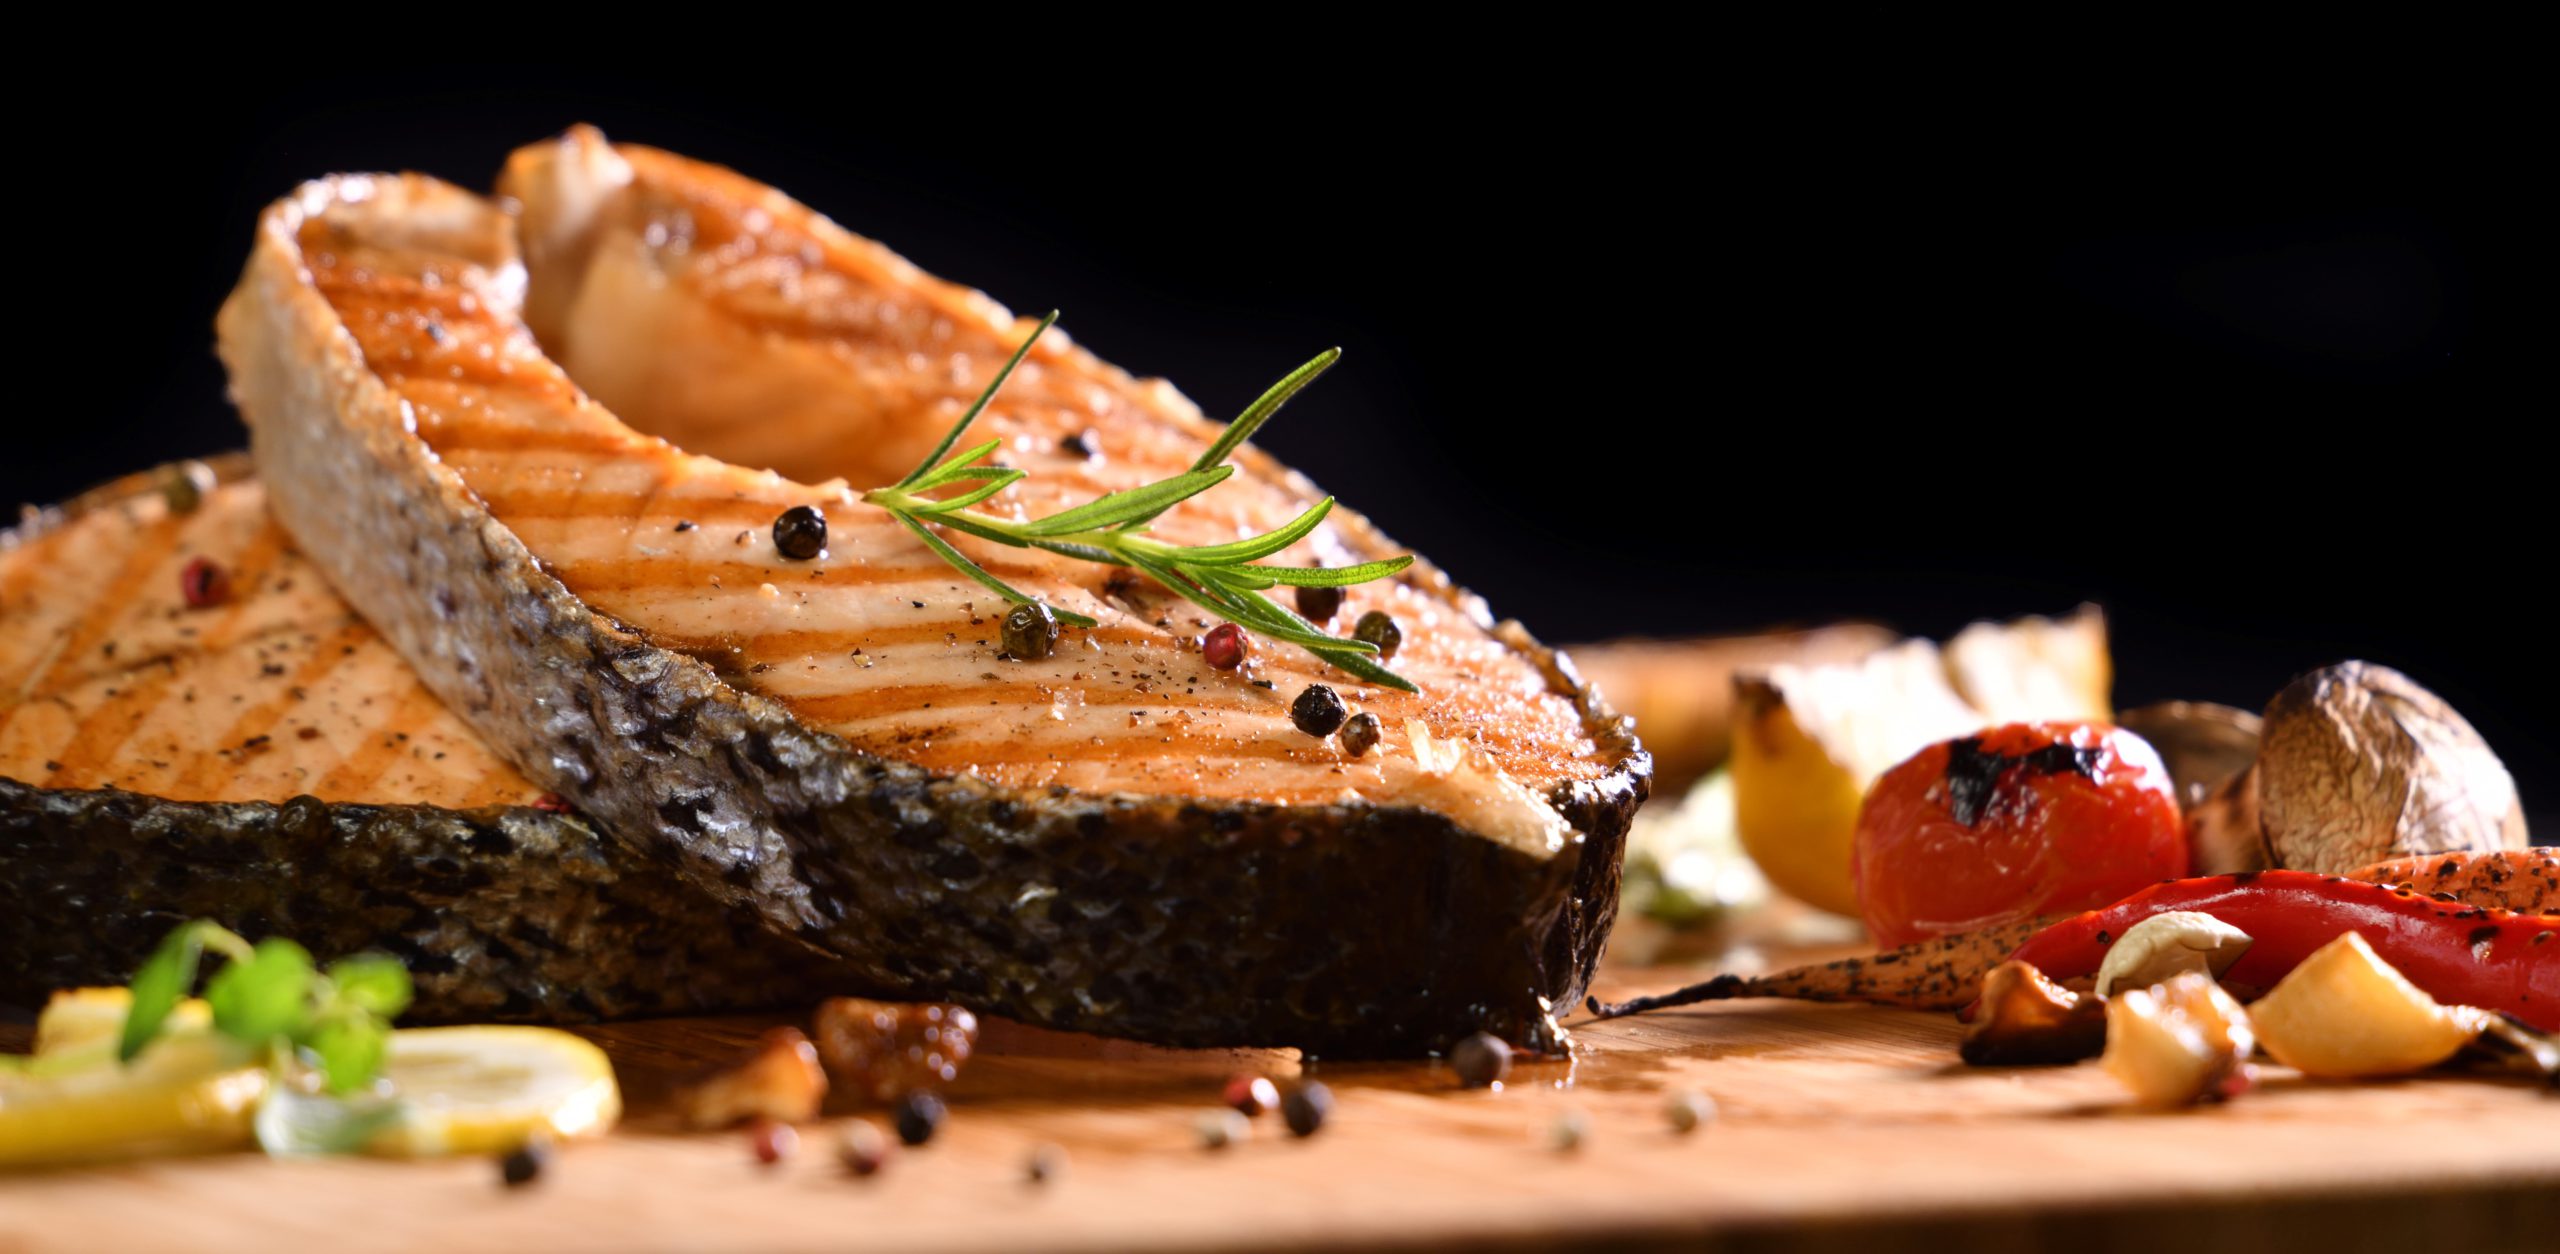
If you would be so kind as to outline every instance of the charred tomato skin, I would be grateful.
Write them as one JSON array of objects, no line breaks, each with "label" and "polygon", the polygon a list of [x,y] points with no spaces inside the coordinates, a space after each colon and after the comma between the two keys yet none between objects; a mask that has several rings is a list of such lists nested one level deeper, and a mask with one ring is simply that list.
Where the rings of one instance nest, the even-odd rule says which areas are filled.
[{"label": "charred tomato skin", "polygon": [[2189,853],[2184,821],[2169,774],[2154,748],[2131,732],[2098,722],[2013,723],[1928,747],[1883,774],[1867,791],[1856,827],[1851,873],[1866,924],[1878,945],[1888,948],[2017,918],[2098,908],[2163,879],[2186,875]]}]

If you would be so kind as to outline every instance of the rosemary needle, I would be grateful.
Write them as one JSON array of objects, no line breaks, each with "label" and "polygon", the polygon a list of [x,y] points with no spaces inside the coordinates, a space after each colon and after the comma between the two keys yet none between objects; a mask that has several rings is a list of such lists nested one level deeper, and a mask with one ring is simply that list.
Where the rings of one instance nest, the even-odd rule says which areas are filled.
[{"label": "rosemary needle", "polygon": [[[1375,644],[1332,635],[1262,594],[1275,586],[1344,587],[1388,577],[1411,565],[1411,555],[1335,568],[1257,565],[1316,530],[1335,505],[1328,496],[1282,526],[1261,535],[1214,545],[1180,546],[1149,538],[1147,524],[1171,508],[1216,486],[1235,472],[1227,459],[1293,396],[1340,358],[1333,348],[1291,372],[1260,395],[1185,472],[1035,519],[1016,521],[971,509],[1028,476],[1024,470],[981,463],[1003,443],[996,439],[953,453],[960,435],[983,412],[1035,342],[1060,316],[1054,310],[1032,331],[975,401],[917,467],[895,485],[869,490],[862,499],[891,513],[948,565],[1014,603],[1035,600],[997,578],[937,533],[936,526],[998,543],[1138,570],[1181,597],[1247,630],[1290,644],[1368,682],[1411,692],[1416,686],[1379,663]],[[1051,606],[1057,620],[1082,628],[1096,625],[1089,616]],[[927,494],[960,487],[948,497]]]}]

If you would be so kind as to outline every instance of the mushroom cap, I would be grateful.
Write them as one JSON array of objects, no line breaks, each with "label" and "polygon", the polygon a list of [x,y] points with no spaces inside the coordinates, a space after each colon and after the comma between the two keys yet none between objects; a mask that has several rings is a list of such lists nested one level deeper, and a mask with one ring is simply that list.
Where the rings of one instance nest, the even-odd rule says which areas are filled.
[{"label": "mushroom cap", "polygon": [[2311,672],[2290,683],[2269,705],[2264,721],[2258,783],[2259,807],[2268,848],[2278,866],[2334,874],[2399,856],[2523,848],[2527,833],[2513,780],[2484,739],[2451,706],[2395,669],[2352,660]]}]

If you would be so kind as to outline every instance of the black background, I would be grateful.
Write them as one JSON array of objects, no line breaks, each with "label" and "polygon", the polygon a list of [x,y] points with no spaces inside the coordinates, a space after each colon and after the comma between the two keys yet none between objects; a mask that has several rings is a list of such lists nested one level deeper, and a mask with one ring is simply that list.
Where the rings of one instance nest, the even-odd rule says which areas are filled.
[{"label": "black background", "polygon": [[140,464],[239,444],[210,351],[209,317],[235,274],[257,209],[299,179],[351,168],[414,168],[485,188],[507,149],[576,121],[741,168],[1021,311],[1061,306],[1074,336],[1132,371],[1169,376],[1212,413],[1231,413],[1269,380],[1330,343],[1347,356],[1263,441],[1551,640],[1722,631],[1857,615],[1940,636],[1977,617],[2108,606],[2123,705],[2182,695],[2255,707],[2298,670],[2354,655],[2398,665],[2458,704],[2508,758],[2537,813],[2558,805],[2544,621],[2547,386],[2520,386],[2527,242],[2492,220],[2506,171],[2550,156],[2506,135],[2506,113],[2413,84],[2385,50],[2331,80],[2221,89],[2177,62],[2081,88],[2068,57],[2034,86],[1747,72],[1748,48],[1681,65],[1582,60],[1580,84],[1510,61],[1444,83],[1384,62],[1275,66],[1202,57],[1176,73],[1140,57],[897,67],[894,48],[846,61],[745,66],[733,76],[531,63],[152,80],[169,101],[146,125],[67,122],[30,131],[36,228],[18,238],[21,367],[42,376],[5,418],[0,501],[53,499]]}]

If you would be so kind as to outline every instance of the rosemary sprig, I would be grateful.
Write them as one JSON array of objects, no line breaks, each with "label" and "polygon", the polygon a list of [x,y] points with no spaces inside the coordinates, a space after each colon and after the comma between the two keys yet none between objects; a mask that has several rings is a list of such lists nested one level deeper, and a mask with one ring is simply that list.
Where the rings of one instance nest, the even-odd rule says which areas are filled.
[{"label": "rosemary sprig", "polygon": [[[986,407],[1035,342],[1060,316],[1053,310],[1024,341],[973,404],[918,466],[897,484],[868,491],[862,499],[889,512],[953,568],[1012,602],[1029,603],[1036,599],[1006,584],[936,533],[936,525],[996,543],[1135,569],[1194,604],[1253,632],[1294,645],[1366,681],[1409,692],[1416,686],[1378,663],[1376,645],[1331,635],[1262,594],[1275,586],[1350,586],[1390,576],[1412,564],[1411,555],[1335,568],[1256,565],[1314,531],[1335,505],[1328,496],[1290,522],[1264,535],[1214,545],[1180,546],[1149,538],[1149,523],[1170,508],[1219,484],[1235,471],[1226,460],[1293,396],[1339,359],[1339,349],[1328,350],[1275,383],[1253,402],[1186,472],[1036,519],[1015,521],[971,509],[1028,476],[1023,470],[981,463],[1002,444],[993,440],[953,454],[958,438]],[[1096,620],[1073,611],[1050,607],[1060,621],[1089,629]]]}]

